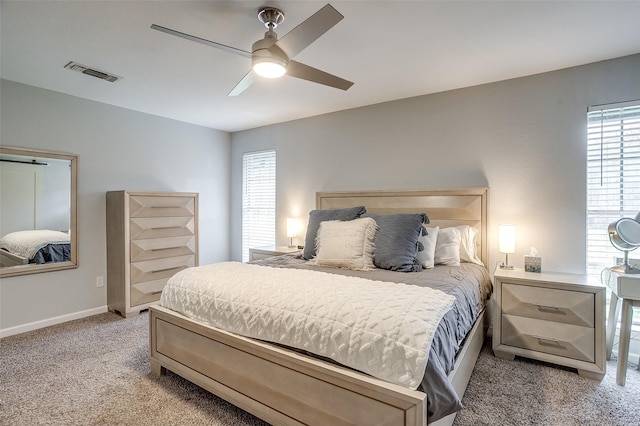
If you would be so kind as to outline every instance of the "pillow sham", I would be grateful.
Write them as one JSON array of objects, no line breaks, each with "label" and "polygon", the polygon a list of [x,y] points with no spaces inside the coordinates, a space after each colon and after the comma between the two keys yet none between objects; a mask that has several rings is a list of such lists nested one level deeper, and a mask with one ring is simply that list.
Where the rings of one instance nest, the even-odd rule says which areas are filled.
[{"label": "pillow sham", "polygon": [[460,265],[460,243],[461,239],[460,232],[457,228],[453,227],[441,228],[438,232],[434,260],[435,264],[458,266]]},{"label": "pillow sham", "polygon": [[477,229],[468,225],[459,225],[459,226],[454,227],[460,231],[461,238],[460,247],[460,260],[466,262],[474,263],[478,264],[483,265],[482,261],[478,257],[477,255],[476,238],[478,231]]},{"label": "pillow sham", "polygon": [[310,211],[305,240],[305,246],[303,250],[303,255],[304,259],[309,260],[313,258],[316,254],[316,239],[318,228],[321,222],[333,220],[341,220],[346,221],[355,219],[360,217],[366,210],[364,206],[358,206],[356,207],[342,209],[320,210],[314,210]]},{"label": "pillow sham", "polygon": [[421,264],[423,268],[430,269],[434,267],[435,263],[435,254],[437,238],[439,227],[425,227],[427,234],[425,235],[421,235],[418,240],[423,246],[423,250],[417,252],[417,257]]},{"label": "pillow sham", "polygon": [[401,272],[417,272],[422,270],[421,262],[417,259],[418,245],[418,239],[423,230],[423,224],[428,224],[429,220],[426,214],[412,214],[392,214],[388,215],[374,214],[366,214],[362,217],[371,217],[376,221],[378,228],[375,240],[375,247],[373,255],[373,261],[376,267]]},{"label": "pillow sham", "polygon": [[371,218],[360,218],[349,221],[324,221],[320,223],[317,235],[316,244],[317,252],[313,262],[319,266],[323,266],[356,270],[371,270],[376,268],[373,262],[374,241],[377,230],[376,222]]}]

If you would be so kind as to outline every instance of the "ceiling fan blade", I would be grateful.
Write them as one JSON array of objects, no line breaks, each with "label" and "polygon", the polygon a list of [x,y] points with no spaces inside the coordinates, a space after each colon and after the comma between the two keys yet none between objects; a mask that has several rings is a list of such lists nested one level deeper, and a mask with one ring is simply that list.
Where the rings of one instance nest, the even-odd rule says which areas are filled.
[{"label": "ceiling fan blade", "polygon": [[222,44],[215,42],[191,35],[174,30],[154,24],[150,26],[152,29],[172,35],[212,47],[228,52],[232,53],[237,54],[244,57],[251,58],[251,52],[246,51]]},{"label": "ceiling fan blade", "polygon": [[293,60],[290,60],[287,71],[287,75],[317,83],[336,88],[346,90],[350,88],[354,83],[336,76]]},{"label": "ceiling fan blade", "polygon": [[344,18],[332,5],[328,4],[314,14],[285,35],[275,43],[291,59],[312,43]]},{"label": "ceiling fan blade", "polygon": [[254,81],[254,74],[252,70],[250,70],[236,85],[229,93],[227,96],[238,96],[252,85]]}]

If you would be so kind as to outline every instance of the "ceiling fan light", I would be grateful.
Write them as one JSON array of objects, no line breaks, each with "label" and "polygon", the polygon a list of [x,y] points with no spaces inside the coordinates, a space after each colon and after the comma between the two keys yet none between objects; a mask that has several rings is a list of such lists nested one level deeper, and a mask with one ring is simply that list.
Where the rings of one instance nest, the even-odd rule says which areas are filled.
[{"label": "ceiling fan light", "polygon": [[266,78],[278,78],[283,76],[286,72],[286,68],[281,63],[266,61],[255,62],[253,66],[253,70],[259,75]]}]

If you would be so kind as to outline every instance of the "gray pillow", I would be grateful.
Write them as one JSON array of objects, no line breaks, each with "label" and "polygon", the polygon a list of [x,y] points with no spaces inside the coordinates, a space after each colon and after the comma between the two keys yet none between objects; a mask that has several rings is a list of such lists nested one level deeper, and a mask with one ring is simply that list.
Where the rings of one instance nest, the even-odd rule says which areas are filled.
[{"label": "gray pillow", "polygon": [[425,213],[418,214],[394,214],[388,215],[366,214],[362,217],[370,217],[375,220],[379,228],[375,239],[375,246],[373,258],[374,264],[378,268],[404,272],[417,272],[422,270],[421,261],[417,258],[418,246],[418,239],[423,229],[423,224],[429,224],[429,219]]},{"label": "gray pillow", "polygon": [[309,260],[316,256],[316,237],[320,223],[324,221],[337,220],[347,221],[358,218],[367,211],[364,206],[358,206],[350,208],[327,210],[314,210],[310,211],[305,240],[305,244],[303,252],[303,257],[307,260]]}]

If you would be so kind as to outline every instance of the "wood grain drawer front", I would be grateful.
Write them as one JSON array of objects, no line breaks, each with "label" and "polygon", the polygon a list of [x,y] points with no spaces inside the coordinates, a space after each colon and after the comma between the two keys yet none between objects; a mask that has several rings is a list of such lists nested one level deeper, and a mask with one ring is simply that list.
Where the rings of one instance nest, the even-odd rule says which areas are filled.
[{"label": "wood grain drawer front", "polygon": [[194,197],[178,196],[139,196],[131,195],[129,201],[129,205],[130,217],[153,217],[176,216],[194,216],[195,206],[195,201]]},{"label": "wood grain drawer front", "polygon": [[506,314],[580,326],[594,327],[595,321],[595,297],[593,293],[579,292],[505,283],[502,286],[502,312]]},{"label": "wood grain drawer front", "polygon": [[195,266],[195,255],[187,255],[168,258],[158,259],[131,263],[131,272],[130,281],[132,285],[144,282],[157,280],[170,277],[181,270],[190,267]]},{"label": "wood grain drawer front", "polygon": [[157,217],[155,218],[132,218],[130,221],[130,238],[131,240],[191,235],[195,235],[195,219],[192,217]]},{"label": "wood grain drawer front", "polygon": [[137,240],[132,240],[130,254],[132,262],[165,258],[170,257],[195,254],[196,250],[196,239],[194,235],[185,236],[161,238]]},{"label": "wood grain drawer front", "polygon": [[170,277],[166,277],[158,280],[144,282],[132,285],[130,291],[130,306],[136,306],[158,301],[159,300],[163,289]]},{"label": "wood grain drawer front", "polygon": [[501,340],[503,344],[539,352],[590,362],[595,362],[595,329],[568,324],[562,324],[519,316],[503,315],[501,323]]}]

